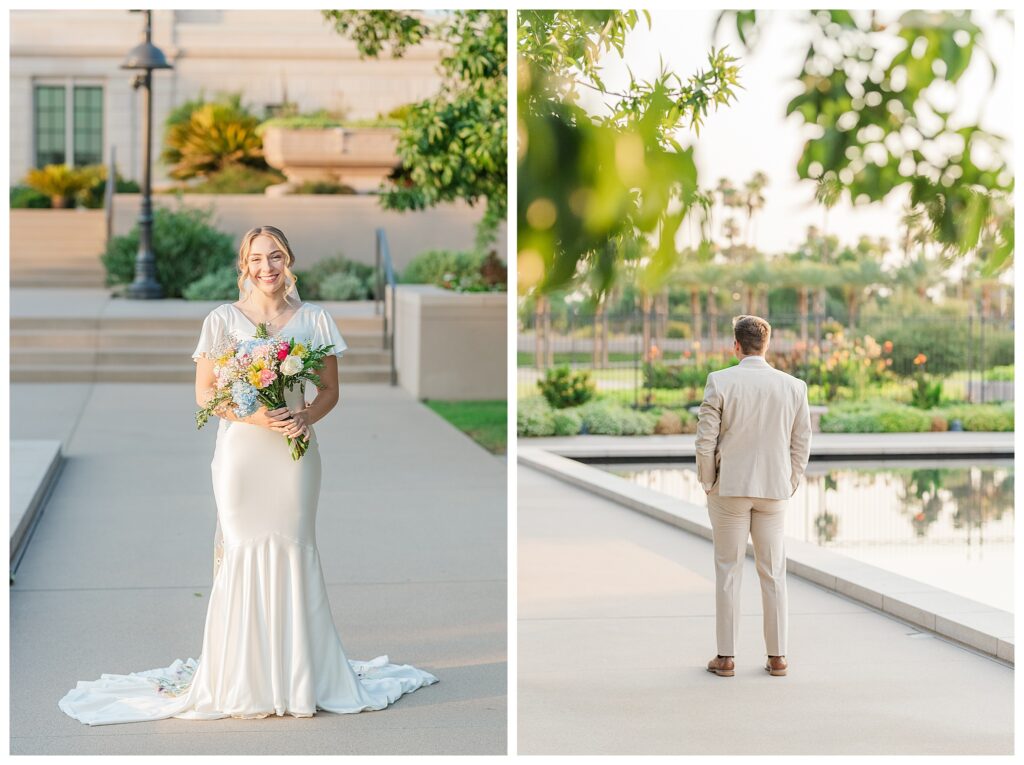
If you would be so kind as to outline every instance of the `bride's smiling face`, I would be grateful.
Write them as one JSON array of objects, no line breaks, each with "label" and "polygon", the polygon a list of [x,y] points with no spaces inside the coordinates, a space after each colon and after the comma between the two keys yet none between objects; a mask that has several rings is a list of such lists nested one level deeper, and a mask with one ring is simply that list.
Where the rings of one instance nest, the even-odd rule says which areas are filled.
[{"label": "bride's smiling face", "polygon": [[277,292],[285,288],[285,276],[284,269],[287,264],[288,257],[271,237],[261,235],[255,238],[252,242],[247,261],[247,269],[249,277],[259,290],[269,297]]}]

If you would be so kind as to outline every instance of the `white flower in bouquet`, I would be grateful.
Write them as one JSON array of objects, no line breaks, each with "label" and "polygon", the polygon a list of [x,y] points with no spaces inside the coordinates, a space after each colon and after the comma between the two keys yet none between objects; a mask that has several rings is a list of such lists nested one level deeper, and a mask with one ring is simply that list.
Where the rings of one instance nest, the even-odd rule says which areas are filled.
[{"label": "white flower in bouquet", "polygon": [[280,369],[281,374],[285,376],[292,376],[303,370],[304,363],[301,357],[294,355],[289,355],[281,362]]}]

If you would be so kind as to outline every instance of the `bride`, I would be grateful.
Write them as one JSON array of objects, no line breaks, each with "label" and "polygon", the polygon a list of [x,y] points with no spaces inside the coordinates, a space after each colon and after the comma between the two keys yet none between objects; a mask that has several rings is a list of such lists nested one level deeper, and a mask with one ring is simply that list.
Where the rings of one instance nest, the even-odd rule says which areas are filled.
[{"label": "bride", "polygon": [[[229,409],[221,410],[215,450],[211,466],[217,510],[214,573],[200,659],[176,660],[170,666],[122,675],[105,673],[97,681],[81,681],[58,702],[69,716],[91,725],[145,721],[173,717],[196,720],[280,716],[311,717],[318,709],[341,714],[383,709],[404,694],[438,681],[435,676],[411,666],[390,664],[387,655],[365,662],[347,660],[334,624],[315,540],[315,523],[321,483],[321,460],[314,425],[334,408],[339,399],[337,361],[327,355],[317,396],[307,405],[303,389],[285,390],[286,407],[268,411],[264,406],[242,419]],[[218,306],[206,317],[193,358],[197,363],[196,400],[203,407],[216,386],[211,352],[226,339],[252,339],[263,322],[270,333],[311,346],[332,344],[338,357],[347,346],[331,316],[321,307],[300,301],[291,268],[295,258],[284,234],[273,226],[250,229],[243,237],[238,258],[240,301]],[[309,448],[302,458],[293,461],[285,436],[308,438]]]}]

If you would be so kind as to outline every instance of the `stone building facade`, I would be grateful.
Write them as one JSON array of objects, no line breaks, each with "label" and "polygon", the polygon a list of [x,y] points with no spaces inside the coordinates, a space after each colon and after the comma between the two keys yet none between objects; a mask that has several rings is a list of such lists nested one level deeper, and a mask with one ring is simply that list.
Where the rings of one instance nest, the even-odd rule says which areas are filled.
[{"label": "stone building facade", "polygon": [[[242,92],[243,103],[262,119],[286,102],[294,102],[302,113],[322,108],[341,112],[349,119],[373,118],[403,104],[430,96],[441,84],[437,66],[442,50],[433,42],[408,49],[403,58],[361,59],[353,43],[337,34],[317,10],[159,10],[153,10],[153,42],[165,53],[174,70],[154,72],[154,158],[158,157],[165,117],[174,107],[203,93],[209,98],[223,92]],[[135,73],[119,68],[128,51],[142,39],[144,16],[125,10],[15,10],[10,12],[10,184],[17,184],[31,168],[58,161],[78,165],[109,161],[110,147],[115,147],[118,170],[127,178],[141,180],[142,149],[141,120],[142,96],[132,85]],[[154,161],[154,184],[167,179],[159,162]]]}]

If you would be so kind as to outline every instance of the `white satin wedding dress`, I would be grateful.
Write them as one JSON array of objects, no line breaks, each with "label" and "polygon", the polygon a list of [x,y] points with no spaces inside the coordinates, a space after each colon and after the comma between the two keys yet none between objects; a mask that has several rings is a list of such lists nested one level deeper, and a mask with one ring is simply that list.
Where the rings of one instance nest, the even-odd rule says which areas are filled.
[{"label": "white satin wedding dress", "polygon": [[[212,472],[218,519],[214,580],[209,601],[200,659],[176,660],[170,666],[127,674],[103,674],[97,681],[81,681],[59,701],[59,707],[70,716],[91,725],[146,721],[173,717],[196,720],[280,716],[311,717],[318,709],[343,714],[383,709],[404,694],[438,681],[434,675],[411,666],[390,664],[387,655],[365,662],[347,660],[333,621],[315,538],[315,522],[321,483],[321,459],[313,427],[307,453],[294,462],[284,437],[262,427],[219,418]],[[320,306],[304,303],[281,330],[281,334],[316,346],[333,343],[338,356],[347,347],[332,317]],[[225,303],[207,315],[193,359],[209,351],[226,332],[243,339],[255,337],[256,327],[237,307]],[[289,408],[301,407],[304,393],[299,389],[285,392]]]}]

